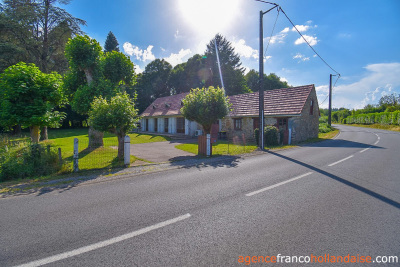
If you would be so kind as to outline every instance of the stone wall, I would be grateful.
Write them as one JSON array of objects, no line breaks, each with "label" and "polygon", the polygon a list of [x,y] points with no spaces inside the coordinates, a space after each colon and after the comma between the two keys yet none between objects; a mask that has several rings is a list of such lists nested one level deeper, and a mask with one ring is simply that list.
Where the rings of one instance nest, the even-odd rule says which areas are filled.
[{"label": "stone wall", "polygon": [[[289,119],[289,127],[290,125],[292,130],[291,139],[292,143],[297,143],[306,140],[310,138],[317,138],[319,130],[319,108],[316,94],[315,90],[312,90],[304,106],[300,117],[293,117]],[[313,113],[314,114],[310,115],[310,109],[311,101],[315,102],[314,103],[313,108]]]},{"label": "stone wall", "polygon": [[242,139],[243,133],[247,141],[255,142],[254,141],[253,120],[253,118],[244,117],[242,118],[236,118],[238,119],[242,119],[242,126],[241,130],[235,130],[234,127],[234,118],[233,118],[228,117],[221,120],[221,131],[226,132],[227,132],[227,136],[230,140],[231,139],[239,137],[239,139]]}]

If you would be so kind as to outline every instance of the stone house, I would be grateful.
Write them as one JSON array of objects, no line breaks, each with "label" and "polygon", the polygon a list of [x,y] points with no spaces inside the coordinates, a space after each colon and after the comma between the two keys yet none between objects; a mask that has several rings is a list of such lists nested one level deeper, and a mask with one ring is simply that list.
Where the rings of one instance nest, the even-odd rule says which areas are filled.
[{"label": "stone house", "polygon": [[[318,137],[319,123],[319,108],[314,84],[296,87],[268,90],[264,92],[264,117],[265,125],[273,125],[283,131],[283,144],[289,144],[304,141],[310,138]],[[227,132],[228,138],[236,136],[245,136],[247,140],[254,138],[254,129],[259,128],[259,110],[258,106],[259,100],[259,92],[230,96],[229,98],[232,105],[232,110],[229,115],[221,121],[221,131]]]},{"label": "stone house", "polygon": [[[283,142],[287,144],[300,142],[318,136],[319,116],[319,108],[314,84],[296,87],[268,90],[264,92],[264,107],[265,125],[273,125],[283,131]],[[180,109],[183,105],[182,101],[188,93],[158,98],[141,114],[141,131],[146,132],[165,133],[177,135],[184,135],[193,136],[197,135],[202,128],[195,122],[190,121],[184,118],[180,112]],[[217,123],[213,126],[212,134],[216,137],[218,132],[224,133],[229,139],[237,137],[242,138],[243,136],[248,140],[254,140],[254,129],[259,127],[258,107],[259,92],[229,96],[229,100],[232,105],[232,109],[228,116]]]}]

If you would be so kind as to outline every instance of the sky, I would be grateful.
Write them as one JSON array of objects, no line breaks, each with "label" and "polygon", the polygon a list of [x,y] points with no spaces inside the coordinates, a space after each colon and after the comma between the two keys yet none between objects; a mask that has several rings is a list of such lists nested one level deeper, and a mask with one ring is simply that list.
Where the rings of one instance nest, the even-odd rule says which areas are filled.
[{"label": "sky", "polygon": [[[263,16],[264,38],[264,72],[276,74],[293,86],[314,84],[316,88],[320,107],[328,108],[329,75],[340,73],[340,79],[333,75],[333,87],[332,107],[339,108],[359,109],[368,104],[377,104],[382,95],[394,93],[400,94],[400,0],[382,0],[378,1],[362,0],[275,0],[308,42],[327,64],[322,61],[304,41],[283,13],[274,9]],[[174,66],[187,60],[194,55],[204,53],[207,44],[218,32],[230,41],[239,55],[246,70],[254,69],[258,71],[259,57],[259,25],[260,11],[266,11],[274,6],[252,0],[82,0],[74,0],[69,4],[63,7],[74,16],[86,20],[87,24],[82,29],[86,34],[100,42],[103,46],[109,30],[113,32],[119,43],[120,50],[128,56],[135,65],[136,73],[143,71],[148,63],[157,58],[163,58]]]}]

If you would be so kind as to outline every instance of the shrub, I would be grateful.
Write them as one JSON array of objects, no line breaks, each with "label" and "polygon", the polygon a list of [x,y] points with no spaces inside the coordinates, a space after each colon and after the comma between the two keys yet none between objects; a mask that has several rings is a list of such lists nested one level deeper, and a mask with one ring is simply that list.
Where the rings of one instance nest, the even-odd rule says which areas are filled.
[{"label": "shrub", "polygon": [[40,144],[34,144],[13,151],[0,153],[0,181],[4,181],[25,178],[46,175],[56,172],[61,168],[59,161],[57,152],[49,147],[45,147]]},{"label": "shrub", "polygon": [[330,124],[324,123],[320,123],[319,126],[319,133],[327,133],[333,130],[331,126],[328,125]]},{"label": "shrub", "polygon": [[265,145],[270,146],[275,146],[279,144],[279,131],[277,127],[273,126],[266,126],[264,129],[264,139]]},{"label": "shrub", "polygon": [[321,116],[319,119],[319,123],[327,123],[328,121],[328,116]]},{"label": "shrub", "polygon": [[254,129],[254,136],[257,146],[259,145],[259,128],[255,128],[257,129]]}]

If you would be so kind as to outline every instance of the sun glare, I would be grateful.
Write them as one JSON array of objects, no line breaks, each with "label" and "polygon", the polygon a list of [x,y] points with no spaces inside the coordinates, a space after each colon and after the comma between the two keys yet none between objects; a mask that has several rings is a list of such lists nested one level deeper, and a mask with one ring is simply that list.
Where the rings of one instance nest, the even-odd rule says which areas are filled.
[{"label": "sun glare", "polygon": [[240,0],[178,0],[178,5],[181,13],[188,25],[199,34],[204,35],[212,35],[218,33],[218,32],[223,33],[224,30],[228,29],[233,24],[239,13],[239,4]]}]

